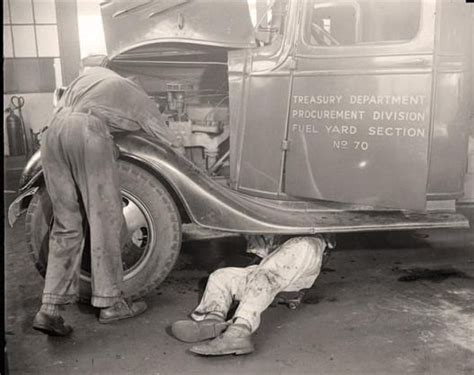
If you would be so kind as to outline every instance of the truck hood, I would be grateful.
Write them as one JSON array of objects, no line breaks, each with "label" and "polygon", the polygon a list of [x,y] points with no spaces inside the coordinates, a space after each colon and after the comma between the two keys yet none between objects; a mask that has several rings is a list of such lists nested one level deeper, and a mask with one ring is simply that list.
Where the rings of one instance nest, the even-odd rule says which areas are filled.
[{"label": "truck hood", "polygon": [[101,3],[101,10],[108,55],[110,59],[125,57],[130,58],[150,58],[166,55],[168,49],[156,48],[164,43],[186,43],[235,49],[248,48],[255,45],[254,33],[247,1],[237,0],[154,0],[106,0]]}]

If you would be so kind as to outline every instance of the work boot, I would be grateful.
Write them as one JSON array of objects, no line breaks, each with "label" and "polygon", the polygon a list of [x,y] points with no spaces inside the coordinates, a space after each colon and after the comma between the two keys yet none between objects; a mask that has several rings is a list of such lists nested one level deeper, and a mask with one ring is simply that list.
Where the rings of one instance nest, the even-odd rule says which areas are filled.
[{"label": "work boot", "polygon": [[67,336],[71,334],[73,330],[71,326],[64,324],[63,318],[59,315],[50,315],[40,310],[36,315],[33,322],[33,328],[45,334],[52,336]]},{"label": "work boot", "polygon": [[212,319],[205,319],[201,321],[187,320],[182,320],[174,322],[171,326],[171,331],[174,337],[185,342],[197,342],[217,337],[227,328],[228,324],[222,320]]},{"label": "work boot", "polygon": [[190,351],[197,354],[207,356],[229,355],[230,354],[241,355],[250,353],[254,351],[254,346],[251,339],[251,331],[246,325],[236,324],[232,324],[225,332],[216,338],[204,344],[196,345],[191,348]]},{"label": "work boot", "polygon": [[124,298],[122,300],[116,303],[112,306],[107,308],[102,308],[100,312],[99,322],[105,324],[110,323],[115,321],[129,318],[134,317],[144,312],[147,308],[147,304],[143,301],[131,302],[127,302]]}]

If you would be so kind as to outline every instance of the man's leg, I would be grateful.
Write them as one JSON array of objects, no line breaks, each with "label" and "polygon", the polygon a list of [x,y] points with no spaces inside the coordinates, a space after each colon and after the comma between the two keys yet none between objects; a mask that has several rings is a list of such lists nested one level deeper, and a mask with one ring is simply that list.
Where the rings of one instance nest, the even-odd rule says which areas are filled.
[{"label": "man's leg", "polygon": [[124,227],[124,223],[120,185],[115,157],[113,140],[103,122],[94,116],[88,115],[82,115],[88,119],[88,124],[84,129],[84,147],[76,147],[73,175],[79,187],[89,223],[91,241],[92,305],[102,309],[100,319],[101,323],[105,323],[137,315],[146,309],[146,305],[143,301],[131,304],[126,303],[122,296],[122,289],[123,273],[121,251],[121,233]]},{"label": "man's leg", "polygon": [[273,301],[277,294],[283,291],[295,291],[310,287],[319,275],[322,263],[322,258],[326,245],[324,239],[317,237],[297,237],[287,241],[266,258],[262,262],[257,268],[248,274],[246,281],[246,287],[239,305],[234,316],[235,322],[247,324],[251,332],[255,332],[260,324],[261,313],[266,310]]},{"label": "man's leg", "polygon": [[51,199],[54,219],[53,226],[50,234],[48,262],[42,301],[41,311],[35,316],[34,328],[51,335],[68,335],[71,331],[70,327],[64,325],[59,314],[59,305],[75,302],[78,298],[79,288],[79,275],[82,256],[83,238],[83,228],[84,222],[81,211],[75,183],[71,173],[67,159],[67,155],[62,143],[64,126],[68,121],[68,117],[63,115],[56,118],[44,135],[41,147],[42,161],[47,191]]},{"label": "man's leg", "polygon": [[194,346],[190,350],[196,354],[207,355],[247,354],[254,350],[251,335],[259,326],[261,313],[269,306],[279,292],[286,290],[290,291],[301,286],[309,288],[319,274],[321,266],[323,253],[326,245],[324,239],[317,237],[301,237],[289,240],[268,257],[263,260],[261,264],[249,272],[245,281],[245,285],[238,309],[234,315],[233,324],[220,336],[208,343]]},{"label": "man's leg", "polygon": [[122,203],[116,163],[113,151],[113,142],[103,124],[96,117],[83,115],[88,119],[88,126],[84,127],[84,148],[77,148],[76,160],[73,173],[79,187],[86,212],[90,230],[92,287],[92,305],[101,308],[111,306],[121,299],[123,272],[121,258],[120,234],[123,223]]},{"label": "man's leg", "polygon": [[[227,267],[215,271],[210,275],[202,299],[191,315],[194,320],[201,320],[206,318],[209,313],[219,317],[225,321],[228,312],[233,300],[241,295],[244,289],[245,280],[249,272],[249,268]],[[253,265],[250,269],[256,268]]]},{"label": "man's leg", "polygon": [[202,298],[199,304],[191,314],[192,320],[182,320],[174,322],[171,327],[172,332],[175,337],[182,341],[189,342],[195,342],[218,336],[227,326],[225,320],[230,307],[234,298],[241,295],[244,285],[248,269],[233,267],[227,267],[215,271],[210,275]]}]

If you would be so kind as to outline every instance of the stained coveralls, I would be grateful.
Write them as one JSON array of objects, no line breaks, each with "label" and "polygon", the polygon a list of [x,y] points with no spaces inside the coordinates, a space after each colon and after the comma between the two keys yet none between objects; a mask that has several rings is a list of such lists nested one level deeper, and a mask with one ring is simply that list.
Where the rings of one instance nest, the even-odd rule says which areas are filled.
[{"label": "stained coveralls", "polygon": [[320,273],[323,255],[327,242],[320,236],[309,236],[307,237],[295,237],[285,242],[273,252],[262,260],[260,264],[249,266],[245,268],[229,267],[216,270],[210,276],[202,300],[190,316],[197,321],[203,320],[212,316],[217,316],[225,320],[233,300],[240,301],[232,320],[239,318],[245,319],[248,323],[252,333],[259,327],[261,314],[272,302],[279,292],[294,292],[311,287]]},{"label": "stained coveralls", "polygon": [[54,219],[49,241],[49,257],[42,302],[48,304],[65,304],[77,301],[79,290],[79,279],[84,241],[84,230],[89,222],[91,247],[92,305],[102,308],[114,305],[121,297],[123,275],[120,238],[124,225],[120,187],[116,163],[115,147],[111,133],[117,132],[142,130],[169,145],[175,144],[175,137],[166,125],[156,105],[138,85],[105,68],[98,67],[90,69],[76,79],[65,91],[42,138],[41,153],[47,191],[51,197]]}]

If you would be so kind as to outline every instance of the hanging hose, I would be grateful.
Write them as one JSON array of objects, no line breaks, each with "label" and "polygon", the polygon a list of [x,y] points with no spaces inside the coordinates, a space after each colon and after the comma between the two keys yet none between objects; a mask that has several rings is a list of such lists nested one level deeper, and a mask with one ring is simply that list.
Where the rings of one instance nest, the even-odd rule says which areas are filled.
[{"label": "hanging hose", "polygon": [[19,116],[23,123],[23,121],[22,113],[21,109],[24,105],[25,100],[24,99],[22,96],[12,96],[10,100],[10,108],[13,110],[18,110]]}]

